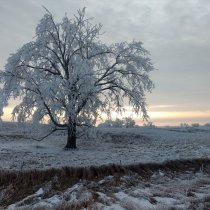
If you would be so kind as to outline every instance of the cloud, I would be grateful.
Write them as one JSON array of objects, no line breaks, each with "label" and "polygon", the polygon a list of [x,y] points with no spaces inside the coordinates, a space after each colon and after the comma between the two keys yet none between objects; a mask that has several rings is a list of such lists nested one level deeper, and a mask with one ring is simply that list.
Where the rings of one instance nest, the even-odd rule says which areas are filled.
[{"label": "cloud", "polygon": [[[144,42],[144,47],[151,52],[151,56],[155,67],[159,70],[152,73],[152,78],[156,85],[152,95],[148,96],[149,100],[149,104],[181,104],[183,109],[187,107],[193,110],[194,108],[204,110],[208,110],[210,98],[209,90],[210,86],[209,80],[210,76],[210,58],[210,1],[208,0],[143,0],[109,0],[105,1],[89,0],[35,0],[6,0],[0,6],[0,32],[1,36],[0,43],[0,70],[5,63],[8,56],[22,45],[33,38],[36,25],[44,13],[42,5],[46,6],[53,14],[58,21],[66,12],[70,18],[77,10],[85,5],[88,17],[95,17],[94,22],[100,22],[104,25],[102,31],[106,32],[103,36],[103,41],[109,43],[135,39]],[[177,107],[173,109],[182,109]]]}]

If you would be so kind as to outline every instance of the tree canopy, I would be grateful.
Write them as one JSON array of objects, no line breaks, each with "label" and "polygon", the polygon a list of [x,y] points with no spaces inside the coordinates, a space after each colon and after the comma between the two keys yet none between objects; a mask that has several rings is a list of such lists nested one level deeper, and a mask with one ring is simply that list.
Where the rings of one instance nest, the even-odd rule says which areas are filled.
[{"label": "tree canopy", "polygon": [[29,121],[34,123],[47,122],[52,126],[52,130],[66,129],[68,132],[67,148],[76,148],[76,127],[93,125],[103,112],[109,115],[113,111],[123,111],[124,105],[129,104],[136,113],[141,114],[144,119],[148,118],[147,114],[145,93],[152,90],[153,84],[148,74],[154,69],[150,59],[148,51],[143,48],[142,43],[137,41],[117,43],[108,45],[101,42],[101,24],[92,24],[92,19],[87,18],[84,9],[79,11],[71,20],[66,15],[61,22],[56,23],[52,14],[47,11],[36,28],[36,35],[32,41],[24,45],[8,58],[4,71],[0,71],[0,114],[3,115],[3,108],[8,105],[9,98],[19,99],[12,113],[13,118],[21,122]]}]

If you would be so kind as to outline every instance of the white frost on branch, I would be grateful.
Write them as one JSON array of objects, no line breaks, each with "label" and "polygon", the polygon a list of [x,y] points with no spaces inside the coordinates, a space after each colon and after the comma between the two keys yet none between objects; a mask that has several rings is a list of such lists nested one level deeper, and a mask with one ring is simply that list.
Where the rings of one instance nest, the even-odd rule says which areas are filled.
[{"label": "white frost on branch", "polygon": [[134,112],[141,113],[144,119],[148,118],[145,99],[145,93],[152,90],[153,84],[148,74],[153,70],[153,66],[150,60],[148,51],[144,49],[141,42],[133,41],[130,43],[125,42],[108,45],[101,43],[100,38],[101,24],[93,25],[90,19],[85,16],[85,10],[79,11],[72,20],[65,16],[60,23],[55,23],[52,15],[48,11],[41,20],[36,29],[36,35],[34,40],[26,44],[15,53],[10,56],[4,70],[0,72],[0,80],[1,86],[0,95],[0,115],[3,116],[3,107],[7,106],[10,98],[20,98],[20,101],[14,109],[12,114],[14,118],[21,122],[30,121],[38,123],[47,119],[53,126],[53,128],[62,129],[67,128],[74,124],[81,126],[91,125],[95,123],[97,118],[103,113],[109,114],[112,111],[122,111],[124,104],[128,101]]}]

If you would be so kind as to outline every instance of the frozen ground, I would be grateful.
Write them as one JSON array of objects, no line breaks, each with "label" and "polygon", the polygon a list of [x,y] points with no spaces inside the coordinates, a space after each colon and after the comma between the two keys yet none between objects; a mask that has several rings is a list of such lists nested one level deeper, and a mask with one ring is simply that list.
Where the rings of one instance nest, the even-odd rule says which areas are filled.
[{"label": "frozen ground", "polygon": [[74,150],[66,151],[63,149],[65,145],[66,136],[62,134],[49,137],[41,142],[37,142],[29,138],[31,134],[21,131],[13,124],[6,124],[0,128],[0,169],[13,169],[20,170],[36,168],[37,169],[44,169],[53,167],[58,168],[64,166],[82,166],[99,165],[112,163],[121,164],[126,164],[154,162],[161,162],[166,160],[200,158],[210,158],[210,127],[184,128],[177,127],[157,128],[142,127],[136,128],[130,128],[124,129],[120,128],[96,129],[96,137],[91,137],[87,140],[83,139],[78,139],[78,149]]},{"label": "frozen ground", "polygon": [[[210,127],[183,128],[179,127],[154,128],[144,127],[128,129],[115,128],[103,129],[96,129],[94,137],[90,136],[88,140],[82,139],[78,139],[78,149],[67,151],[63,150],[67,136],[61,133],[50,137],[41,142],[37,142],[30,139],[31,134],[25,130],[21,130],[14,124],[7,123],[2,126],[0,130],[0,169],[18,170],[34,169],[61,168],[64,166],[79,166],[102,165],[112,163],[123,165],[128,164],[158,162],[160,163],[166,160],[188,159],[199,158],[210,158]],[[35,186],[36,192],[26,194],[20,199],[16,200],[6,209],[15,210],[35,209],[38,210],[50,209],[113,210],[141,210],[173,210],[182,210],[186,209],[195,210],[206,210],[210,209],[210,166],[206,167],[204,171],[202,165],[199,170],[195,171],[191,169],[177,173],[172,171],[153,171],[147,180],[140,175],[133,172],[129,172],[122,175],[107,176],[99,178],[95,180],[82,179],[73,185],[67,186],[63,189],[59,188],[56,176],[51,180]],[[0,189],[0,201],[5,199],[8,192],[16,192],[12,185],[2,185]],[[57,185],[59,190],[55,190]]]},{"label": "frozen ground", "polygon": [[81,180],[76,184],[68,188],[68,187],[63,191],[56,192],[51,195],[46,196],[49,192],[49,185],[45,184],[38,191],[11,205],[6,209],[11,210],[22,210],[31,209],[42,210],[53,209],[60,210],[64,209],[85,210],[160,210],[210,210],[210,174],[203,173],[202,171],[195,173],[191,171],[186,171],[182,173],[175,174],[171,173],[166,173],[162,171],[157,171],[151,176],[149,180],[145,180],[140,176],[138,174],[132,173],[128,175],[120,176],[107,176],[100,180],[95,181]]}]

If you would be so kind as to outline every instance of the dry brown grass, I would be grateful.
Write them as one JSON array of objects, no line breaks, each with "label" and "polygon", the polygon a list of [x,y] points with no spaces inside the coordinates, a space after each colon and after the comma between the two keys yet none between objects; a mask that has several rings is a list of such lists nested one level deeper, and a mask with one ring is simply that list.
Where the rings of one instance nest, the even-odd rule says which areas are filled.
[{"label": "dry brown grass", "polygon": [[189,206],[189,209],[192,210],[198,210],[200,209],[205,210],[209,210],[210,208],[210,196],[208,196],[203,199],[196,199],[192,200]]},{"label": "dry brown grass", "polygon": [[[160,170],[166,173],[173,174],[180,173],[184,171],[189,170],[195,172],[201,170],[205,172],[209,173],[210,161],[209,159],[195,159],[193,160],[184,160],[168,161],[161,164],[157,163],[141,164],[126,165],[126,166],[110,164],[112,165],[95,166],[87,167],[66,167],[59,169],[34,170],[22,171],[12,171],[0,170],[0,207],[5,207],[12,203],[16,202],[20,200],[28,195],[32,194],[42,186],[44,185],[49,188],[43,196],[47,197],[58,191],[62,191],[76,183],[81,179],[91,180],[96,181],[106,176],[111,175],[115,177],[113,185],[118,185],[120,181],[120,175],[136,174],[145,180],[149,180],[152,174],[157,171]],[[63,203],[61,209],[70,209]],[[134,183],[127,183],[130,184],[136,184]]]}]

